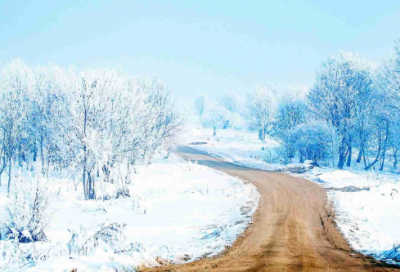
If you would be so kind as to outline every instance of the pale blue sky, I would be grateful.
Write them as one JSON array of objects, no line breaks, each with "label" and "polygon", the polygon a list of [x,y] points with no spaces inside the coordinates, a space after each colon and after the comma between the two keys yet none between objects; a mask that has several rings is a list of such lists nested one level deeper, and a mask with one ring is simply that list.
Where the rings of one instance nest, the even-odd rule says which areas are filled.
[{"label": "pale blue sky", "polygon": [[198,93],[207,93],[213,98],[228,90],[246,93],[259,84],[273,83],[278,90],[288,85],[313,83],[315,70],[326,57],[340,50],[356,51],[368,59],[378,62],[389,53],[393,46],[393,41],[400,36],[400,1],[367,1],[345,0],[327,1],[322,0],[292,1],[102,1],[56,1],[52,0],[28,1],[0,0],[0,60],[4,62],[16,57],[22,58],[29,64],[44,64],[52,62],[65,66],[74,65],[79,68],[104,66],[111,67],[121,66],[129,74],[149,73],[157,75],[171,86],[176,97],[188,98]]}]

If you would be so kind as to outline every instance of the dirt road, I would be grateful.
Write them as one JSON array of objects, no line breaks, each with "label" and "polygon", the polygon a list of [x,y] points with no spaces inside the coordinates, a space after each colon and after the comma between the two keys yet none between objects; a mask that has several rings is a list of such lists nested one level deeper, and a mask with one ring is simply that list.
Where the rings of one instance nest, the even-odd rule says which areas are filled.
[{"label": "dirt road", "polygon": [[209,156],[189,147],[180,147],[176,153],[182,157],[216,169],[254,184],[258,188],[260,195],[259,206],[254,216],[254,222],[242,237],[237,240],[231,249],[217,257],[198,261],[180,266],[170,265],[154,268],[150,268],[144,271],[302,271],[400,271],[400,269],[376,262],[372,259],[353,252],[334,225],[332,211],[327,204],[325,189],[307,180],[290,176],[286,174],[262,171],[237,166]]}]

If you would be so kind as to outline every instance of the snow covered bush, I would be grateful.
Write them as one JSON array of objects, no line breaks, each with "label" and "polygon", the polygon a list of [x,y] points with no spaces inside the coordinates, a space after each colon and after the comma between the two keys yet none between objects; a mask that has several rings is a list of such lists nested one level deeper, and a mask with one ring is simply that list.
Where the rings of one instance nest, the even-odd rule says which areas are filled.
[{"label": "snow covered bush", "polygon": [[318,163],[322,161],[328,161],[331,156],[331,148],[333,143],[332,134],[328,126],[322,123],[310,123],[306,124],[301,124],[295,127],[290,133],[291,143],[295,152],[299,155],[299,160],[302,164],[306,160],[310,160]]},{"label": "snow covered bush", "polygon": [[71,235],[71,239],[68,243],[68,247],[69,255],[87,255],[94,251],[97,247],[102,246],[104,250],[121,251],[124,247],[123,243],[125,239],[123,233],[126,226],[125,224],[113,223],[105,223],[100,225],[98,229],[94,230],[86,230],[82,225],[78,231],[68,229]]},{"label": "snow covered bush", "polygon": [[284,137],[282,137],[281,144],[276,150],[281,163],[286,164],[290,163],[293,158],[297,155],[300,163],[302,163],[308,159],[317,163],[321,163],[328,164],[335,151],[335,142],[334,131],[324,123],[316,122],[310,122],[312,123],[300,124],[286,132]]},{"label": "snow covered bush", "polygon": [[290,88],[279,97],[275,120],[273,128],[273,135],[281,139],[285,137],[289,131],[298,125],[308,122],[309,111],[307,103],[306,96],[308,89],[303,86],[299,86]]},{"label": "snow covered bush", "polygon": [[29,179],[17,178],[14,186],[15,189],[8,204],[3,209],[0,221],[1,235],[2,240],[12,240],[14,239],[21,243],[26,243],[46,240],[45,230],[51,219],[52,212],[50,209],[50,205],[57,195],[57,192],[51,190],[51,187],[47,181],[42,178]]}]

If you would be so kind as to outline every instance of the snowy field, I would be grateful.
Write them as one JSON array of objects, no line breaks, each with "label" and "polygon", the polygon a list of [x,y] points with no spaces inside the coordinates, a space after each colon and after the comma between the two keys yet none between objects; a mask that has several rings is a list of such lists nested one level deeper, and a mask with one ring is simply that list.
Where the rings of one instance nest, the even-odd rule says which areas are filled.
[{"label": "snowy field", "polygon": [[[179,263],[189,262],[202,257],[216,255],[232,244],[247,227],[257,206],[259,195],[255,187],[238,179],[200,165],[184,161],[172,154],[168,159],[158,159],[151,166],[137,168],[138,174],[132,174],[132,182],[127,187],[130,197],[114,197],[105,201],[84,201],[80,183],[76,192],[74,184],[66,172],[64,177],[51,177],[48,189],[58,193],[50,206],[52,216],[49,224],[45,231],[47,242],[20,244],[18,249],[12,241],[0,241],[0,266],[6,271],[70,271],[74,269],[78,271],[113,271],[125,269],[131,271],[144,265],[153,266],[172,262]],[[0,186],[0,205],[3,209],[14,200],[6,197],[6,186]],[[97,192],[113,195],[114,186],[100,181]],[[33,257],[18,263],[7,263],[11,260],[21,260],[29,254]],[[24,176],[24,180],[29,179],[29,171],[20,172],[16,176]],[[105,232],[100,238],[92,239],[100,231]]]},{"label": "snowy field", "polygon": [[212,129],[206,129],[196,126],[190,126],[185,137],[185,143],[190,144],[194,143],[193,147],[204,152],[223,159],[229,162],[244,166],[265,170],[275,170],[282,167],[282,166],[276,163],[271,163],[274,156],[274,149],[280,145],[276,141],[267,138],[265,142],[261,142],[258,138],[256,133],[252,132],[229,129],[223,130],[218,130],[217,136],[213,137]]},{"label": "snowy field", "polygon": [[[336,170],[329,168],[314,168],[304,173],[291,174],[312,180],[321,186],[328,189],[328,198],[333,201],[336,214],[336,222],[341,232],[354,249],[363,253],[388,262],[400,264],[400,178],[399,174],[384,172],[363,171],[354,166],[354,170]],[[239,165],[265,170],[284,170],[301,164],[295,163],[285,167],[277,163],[271,157],[274,148],[280,144],[271,139],[267,139],[265,143],[258,140],[256,132],[252,132],[228,130],[219,130],[216,137],[212,137],[212,130],[192,128],[187,137],[187,143],[197,142],[202,144],[191,145],[192,147]]]}]

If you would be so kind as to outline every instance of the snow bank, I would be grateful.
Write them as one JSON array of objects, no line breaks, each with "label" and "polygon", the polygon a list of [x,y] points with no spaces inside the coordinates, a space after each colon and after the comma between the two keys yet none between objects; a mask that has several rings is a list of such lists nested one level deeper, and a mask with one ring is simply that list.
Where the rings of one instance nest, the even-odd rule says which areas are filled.
[{"label": "snow bank", "polygon": [[328,193],[329,199],[333,201],[336,213],[336,222],[341,232],[355,250],[374,256],[378,259],[400,264],[400,251],[395,242],[400,241],[400,234],[399,230],[400,224],[400,183],[383,183],[372,187],[367,191],[351,192],[343,192],[331,191]]},{"label": "snow bank", "polygon": [[311,179],[317,182],[321,185],[326,188],[334,187],[335,188],[343,188],[349,186],[353,186],[359,188],[368,188],[382,184],[386,183],[390,183],[397,182],[400,178],[398,175],[390,173],[375,172],[369,171],[359,171],[339,170],[335,170],[328,168],[315,168],[308,172],[304,177]]},{"label": "snow bank", "polygon": [[[133,268],[143,265],[154,266],[167,262],[180,263],[192,261],[202,257],[216,255],[232,244],[240,234],[246,229],[257,206],[259,195],[255,187],[250,184],[246,184],[239,179],[197,164],[186,162],[172,154],[168,160],[160,159],[150,166],[138,168],[138,174],[133,175],[131,184],[127,185],[131,197],[97,201],[86,201],[82,199],[81,183],[76,192],[72,180],[62,179],[53,179],[60,190],[58,200],[52,207],[55,212],[46,233],[49,240],[41,246],[50,251],[50,258],[36,263],[29,263],[22,268],[11,266],[8,271],[69,271],[76,268],[80,271],[113,271],[122,267]],[[108,224],[114,222],[124,226],[123,234],[112,248],[102,243],[91,249],[89,254],[68,253],[73,233],[86,233],[87,238],[98,230],[101,224]],[[0,189],[0,205],[4,206],[8,200],[5,196],[7,189],[3,185]],[[8,242],[0,240],[0,250]],[[0,257],[0,268],[4,263],[4,259]],[[106,187],[111,184],[102,183]],[[243,214],[243,210],[250,211]]]}]

